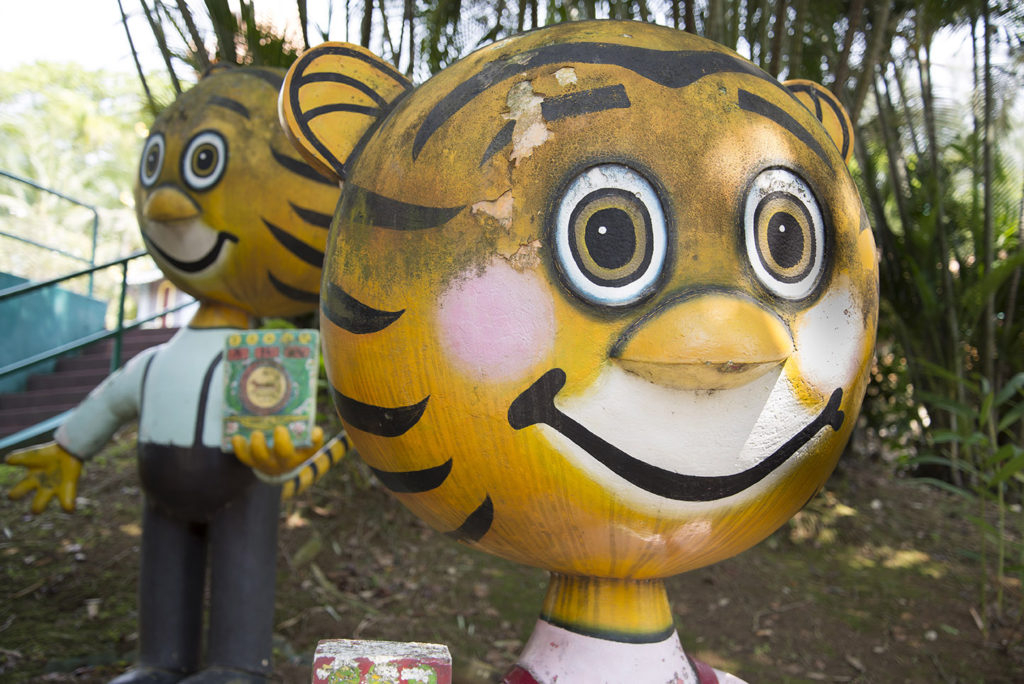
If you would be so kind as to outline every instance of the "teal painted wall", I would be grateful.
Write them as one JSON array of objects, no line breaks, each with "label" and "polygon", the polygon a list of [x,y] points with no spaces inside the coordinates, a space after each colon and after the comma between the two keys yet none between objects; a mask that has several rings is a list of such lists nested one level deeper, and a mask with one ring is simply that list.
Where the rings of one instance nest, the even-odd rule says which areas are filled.
[{"label": "teal painted wall", "polygon": [[[103,329],[107,303],[53,286],[11,299],[0,303],[0,368],[38,353],[46,351]],[[29,374],[51,371],[55,362],[47,361],[13,375],[0,378],[0,392],[11,392],[23,390]],[[0,291],[24,283],[26,279],[0,272]]]}]

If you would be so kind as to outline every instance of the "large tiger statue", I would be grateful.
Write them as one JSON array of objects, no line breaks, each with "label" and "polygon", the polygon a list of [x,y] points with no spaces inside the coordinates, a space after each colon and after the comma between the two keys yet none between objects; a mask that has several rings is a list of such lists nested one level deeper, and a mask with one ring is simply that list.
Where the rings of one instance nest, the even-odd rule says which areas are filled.
[{"label": "large tiger statue", "polygon": [[[771,534],[815,495],[834,467],[853,427],[865,391],[876,332],[878,281],[874,240],[847,164],[852,152],[851,123],[835,96],[813,82],[779,82],[730,50],[688,33],[645,24],[607,21],[556,25],[485,46],[413,90],[371,54],[355,46],[329,43],[304,54],[290,70],[281,101],[285,127],[309,162],[345,181],[327,249],[321,300],[325,360],[336,407],[359,454],[401,502],[438,530],[475,548],[551,571],[550,586],[533,635],[505,681],[511,684],[738,681],[686,657],[662,579],[736,555]],[[367,132],[354,144],[348,131],[357,123]]]},{"label": "large tiger statue", "polygon": [[[39,513],[55,495],[65,510],[73,510],[81,465],[100,449],[120,425],[138,417],[138,466],[144,497],[139,592],[139,652],[136,666],[113,681],[119,684],[265,682],[271,674],[276,542],[281,486],[258,479],[249,465],[221,449],[223,385],[221,359],[227,334],[251,328],[258,316],[294,316],[316,310],[326,234],[339,193],[338,184],[321,176],[294,152],[277,121],[277,101],[284,73],[260,68],[217,68],[159,115],[143,148],[135,193],[138,220],[147,250],[169,280],[199,300],[198,313],[168,343],[139,354],[92,392],[55,433],[55,442],[10,455],[7,462],[28,467],[28,475],[9,492],[15,499],[34,491],[31,509]],[[300,461],[323,443],[323,432],[316,428],[312,449],[293,449],[284,429],[274,435],[272,456],[280,450]],[[201,660],[205,579],[209,570],[209,609],[205,661]],[[259,445],[242,444],[247,463],[253,451],[267,459],[265,439]]]}]

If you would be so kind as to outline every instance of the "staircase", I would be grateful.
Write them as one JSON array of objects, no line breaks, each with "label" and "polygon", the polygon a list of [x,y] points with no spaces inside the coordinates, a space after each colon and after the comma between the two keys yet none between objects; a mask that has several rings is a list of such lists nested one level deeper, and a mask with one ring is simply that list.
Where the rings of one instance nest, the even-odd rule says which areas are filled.
[{"label": "staircase", "polygon": [[[25,391],[0,394],[0,438],[5,437],[77,406],[110,372],[113,340],[106,340],[83,348],[81,354],[60,358],[52,372],[36,374],[29,377]],[[137,328],[123,332],[121,358],[122,364],[143,350],[169,340],[178,330],[173,328]]]}]

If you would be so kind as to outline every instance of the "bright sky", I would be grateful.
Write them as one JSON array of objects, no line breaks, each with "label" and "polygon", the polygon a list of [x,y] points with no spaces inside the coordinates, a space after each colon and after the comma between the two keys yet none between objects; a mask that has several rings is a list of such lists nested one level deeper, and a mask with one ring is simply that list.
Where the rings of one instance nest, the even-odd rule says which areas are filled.
[{"label": "bright sky", "polygon": [[[108,68],[134,72],[135,68],[116,0],[0,0],[0,70],[7,70],[21,63],[43,60],[76,62],[88,68]],[[134,40],[145,72],[163,71],[164,66],[138,0],[122,0]],[[258,16],[276,19],[297,31],[299,27],[295,0],[259,0],[256,4]],[[327,22],[327,0],[309,0],[310,28]],[[344,2],[336,2],[332,38],[344,39],[343,20]],[[205,14],[201,4],[193,2],[200,10],[195,12],[197,22],[202,22]]]},{"label": "bright sky", "polygon": [[[42,59],[77,62],[88,68],[106,67],[120,70],[135,71],[116,0],[0,0],[0,70],[10,69],[20,63]],[[136,45],[146,73],[164,68],[151,31],[144,17],[138,0],[122,0]],[[295,0],[259,0],[256,4],[259,15],[298,31]],[[935,60],[936,66],[970,65],[969,41],[964,38],[940,40]],[[316,42],[314,25],[327,23],[329,0],[308,0],[311,23],[311,41]],[[344,2],[338,1],[335,5],[331,36],[335,40],[344,40]],[[194,2],[200,9],[195,12],[197,22],[205,20],[201,3]]]}]

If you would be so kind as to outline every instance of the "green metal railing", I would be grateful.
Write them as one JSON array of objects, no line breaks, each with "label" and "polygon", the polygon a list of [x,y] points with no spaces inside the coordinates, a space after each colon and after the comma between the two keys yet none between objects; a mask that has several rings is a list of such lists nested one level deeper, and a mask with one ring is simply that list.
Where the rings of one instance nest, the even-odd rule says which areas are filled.
[{"label": "green metal railing", "polygon": [[[0,291],[0,303],[67,282],[76,278],[89,277],[89,296],[93,293],[94,273],[112,268],[120,268],[120,284],[117,300],[117,311],[116,324],[112,330],[101,330],[4,366],[0,367],[0,379],[40,364],[75,352],[89,345],[108,339],[113,339],[113,349],[111,359],[111,372],[120,367],[124,333],[191,305],[192,300],[165,309],[146,317],[125,323],[128,263],[148,255],[144,249],[120,258],[97,265],[95,259],[98,228],[98,214],[92,206],[26,179],[0,170],[1,175],[26,184],[93,211],[94,219],[92,230],[92,253],[90,259],[86,259],[65,253],[58,249],[0,231],[0,236],[8,237],[88,263],[87,267],[71,273],[46,280],[23,283]],[[0,439],[0,455],[15,446],[29,442],[55,429],[66,417],[69,412],[65,412],[30,427]]]},{"label": "green metal railing", "polygon": [[[111,372],[120,367],[124,332],[135,328],[191,305],[191,301],[167,308],[149,316],[125,323],[125,302],[127,287],[128,263],[148,255],[144,250],[124,257],[45,281],[29,282],[0,291],[0,303],[24,295],[49,287],[55,287],[68,280],[85,276],[92,276],[95,272],[120,266],[121,275],[118,299],[116,326],[111,330],[102,330],[7,365],[0,368],[0,379],[44,362],[70,354],[92,344],[113,338],[113,350],[111,358]],[[34,439],[55,429],[67,417],[67,411],[0,439],[0,453]]]},{"label": "green metal railing", "polygon": [[[53,189],[43,186],[32,180],[0,169],[0,175],[7,178],[60,198],[68,202],[87,209],[92,213],[91,234],[91,246],[90,257],[87,259],[53,246],[43,244],[22,236],[11,234],[0,230],[0,236],[18,241],[59,254],[70,259],[95,266],[95,261],[98,243],[99,215],[97,208],[91,205]],[[88,292],[90,297],[93,293],[93,278],[90,273],[89,277]]]}]

